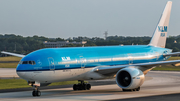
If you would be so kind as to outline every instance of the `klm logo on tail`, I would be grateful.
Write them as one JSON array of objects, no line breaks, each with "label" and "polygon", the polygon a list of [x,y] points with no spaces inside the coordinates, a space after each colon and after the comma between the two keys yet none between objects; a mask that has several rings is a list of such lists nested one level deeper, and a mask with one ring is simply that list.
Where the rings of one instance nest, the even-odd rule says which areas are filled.
[{"label": "klm logo on tail", "polygon": [[167,32],[167,26],[158,26],[159,33],[160,32]]},{"label": "klm logo on tail", "polygon": [[158,26],[158,31],[160,32],[164,32],[160,34],[161,37],[165,37],[165,32],[167,32],[167,26]]},{"label": "klm logo on tail", "polygon": [[165,33],[161,33],[161,37],[165,37]]}]

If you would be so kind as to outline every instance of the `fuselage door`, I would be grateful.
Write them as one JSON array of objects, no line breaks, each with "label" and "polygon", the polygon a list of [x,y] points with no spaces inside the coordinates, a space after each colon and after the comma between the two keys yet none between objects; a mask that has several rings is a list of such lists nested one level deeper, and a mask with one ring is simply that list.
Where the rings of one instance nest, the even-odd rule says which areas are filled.
[{"label": "fuselage door", "polygon": [[51,57],[48,58],[49,64],[49,69],[51,70],[55,70],[55,68],[54,59]]},{"label": "fuselage door", "polygon": [[83,56],[78,56],[80,57],[81,67],[82,68],[86,67],[85,66],[85,60]]},{"label": "fuselage door", "polygon": [[133,59],[132,54],[128,53],[129,64],[133,64]]}]

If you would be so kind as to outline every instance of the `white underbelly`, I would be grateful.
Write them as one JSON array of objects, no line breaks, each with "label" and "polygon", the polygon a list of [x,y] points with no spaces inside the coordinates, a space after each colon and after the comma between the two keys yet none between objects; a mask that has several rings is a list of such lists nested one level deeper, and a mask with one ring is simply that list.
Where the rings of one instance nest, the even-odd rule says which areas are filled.
[{"label": "white underbelly", "polygon": [[72,69],[60,70],[44,71],[27,72],[18,72],[17,74],[22,78],[28,81],[37,81],[42,83],[46,83],[57,82],[61,81],[78,80],[84,80],[95,79],[93,80],[97,79],[101,79],[105,78],[105,77],[97,73],[91,72],[92,70],[92,68],[86,68],[82,69]]}]

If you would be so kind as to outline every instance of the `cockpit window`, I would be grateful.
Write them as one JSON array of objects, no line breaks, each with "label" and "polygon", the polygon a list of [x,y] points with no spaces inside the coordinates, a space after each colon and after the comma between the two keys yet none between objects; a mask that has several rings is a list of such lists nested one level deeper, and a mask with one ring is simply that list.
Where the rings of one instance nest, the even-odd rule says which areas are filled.
[{"label": "cockpit window", "polygon": [[33,64],[32,61],[27,61],[30,63],[28,64]]},{"label": "cockpit window", "polygon": [[22,64],[23,61],[20,61],[19,64]]},{"label": "cockpit window", "polygon": [[37,64],[35,62],[35,61],[32,61],[33,65]]},{"label": "cockpit window", "polygon": [[36,64],[35,61],[20,61],[19,64],[28,64],[35,65]]},{"label": "cockpit window", "polygon": [[28,61],[23,61],[22,64],[28,64]]}]

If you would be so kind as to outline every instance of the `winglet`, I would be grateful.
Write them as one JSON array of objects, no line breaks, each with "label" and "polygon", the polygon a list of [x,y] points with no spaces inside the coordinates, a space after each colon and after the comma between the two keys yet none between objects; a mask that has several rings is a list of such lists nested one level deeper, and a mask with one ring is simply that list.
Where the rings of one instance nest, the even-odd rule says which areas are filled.
[{"label": "winglet", "polygon": [[151,40],[149,44],[149,45],[159,47],[165,48],[166,42],[167,33],[169,22],[171,10],[172,5],[172,1],[168,1],[164,10],[162,14],[158,24],[155,30]]}]

